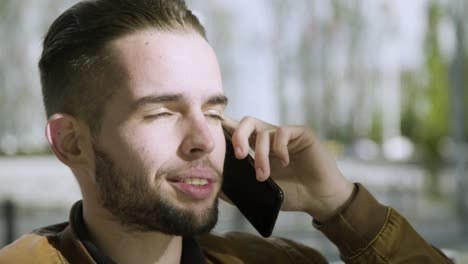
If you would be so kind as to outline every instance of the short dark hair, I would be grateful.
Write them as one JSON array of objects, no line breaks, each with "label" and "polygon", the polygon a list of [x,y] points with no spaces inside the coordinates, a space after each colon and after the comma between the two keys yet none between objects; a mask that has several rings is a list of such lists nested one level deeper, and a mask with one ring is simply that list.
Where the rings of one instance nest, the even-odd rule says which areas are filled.
[{"label": "short dark hair", "polygon": [[88,0],[76,4],[64,12],[51,25],[45,37],[43,44],[43,50],[39,63],[43,100],[48,118],[55,113],[67,113],[85,121],[93,133],[99,131],[103,109],[107,99],[114,93],[114,87],[110,81],[117,84],[121,76],[113,65],[107,46],[111,41],[135,32],[150,29],[165,31],[195,32],[205,38],[205,30],[197,18],[187,7],[184,0]]}]

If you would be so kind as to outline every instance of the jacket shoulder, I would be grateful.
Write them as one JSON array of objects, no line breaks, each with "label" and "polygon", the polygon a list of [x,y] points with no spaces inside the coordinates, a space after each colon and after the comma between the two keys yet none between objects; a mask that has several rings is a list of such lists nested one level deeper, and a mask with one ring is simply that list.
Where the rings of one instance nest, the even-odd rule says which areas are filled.
[{"label": "jacket shoulder", "polygon": [[222,234],[207,234],[199,237],[198,241],[207,259],[215,263],[224,262],[230,259],[229,263],[315,263],[319,264],[324,263],[328,263],[324,257],[316,250],[305,245],[288,239],[275,237],[269,238],[264,238],[251,234],[240,232],[231,232]]},{"label": "jacket shoulder", "polygon": [[35,230],[31,233],[24,235],[12,243],[0,249],[0,264],[19,263],[36,263],[40,264],[44,263],[68,263],[59,251],[55,247],[61,227],[66,226],[64,223]]}]

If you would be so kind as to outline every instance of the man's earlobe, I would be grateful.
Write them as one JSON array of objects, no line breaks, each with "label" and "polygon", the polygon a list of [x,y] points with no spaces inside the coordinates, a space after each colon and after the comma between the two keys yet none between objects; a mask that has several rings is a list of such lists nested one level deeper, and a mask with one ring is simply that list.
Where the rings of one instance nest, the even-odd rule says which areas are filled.
[{"label": "man's earlobe", "polygon": [[46,136],[51,148],[59,160],[69,166],[72,166],[83,161],[83,151],[80,147],[79,141],[81,133],[77,118],[67,114],[57,113],[49,118],[46,128]]}]

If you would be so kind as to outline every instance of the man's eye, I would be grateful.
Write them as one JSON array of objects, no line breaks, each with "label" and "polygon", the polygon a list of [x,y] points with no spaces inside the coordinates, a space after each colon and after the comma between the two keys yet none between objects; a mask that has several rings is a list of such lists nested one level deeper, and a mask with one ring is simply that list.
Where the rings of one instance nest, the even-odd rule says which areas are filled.
[{"label": "man's eye", "polygon": [[161,113],[160,113],[149,115],[144,116],[144,119],[147,120],[155,119],[159,118],[172,116],[172,113],[168,112],[163,112]]},{"label": "man's eye", "polygon": [[223,117],[221,115],[217,114],[205,114],[205,116],[210,118],[213,119],[221,121],[224,121]]}]

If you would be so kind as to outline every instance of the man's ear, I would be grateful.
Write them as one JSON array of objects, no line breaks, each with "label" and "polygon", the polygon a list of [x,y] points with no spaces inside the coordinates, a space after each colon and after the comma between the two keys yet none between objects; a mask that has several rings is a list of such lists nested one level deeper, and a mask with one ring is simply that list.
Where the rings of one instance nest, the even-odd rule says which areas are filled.
[{"label": "man's ear", "polygon": [[86,144],[82,141],[86,140],[85,136],[84,127],[82,127],[76,118],[70,115],[61,113],[58,113],[51,116],[47,122],[46,131],[46,136],[51,148],[59,160],[70,167],[74,167],[77,165],[81,164],[87,160],[85,154],[87,152],[83,149]]}]

